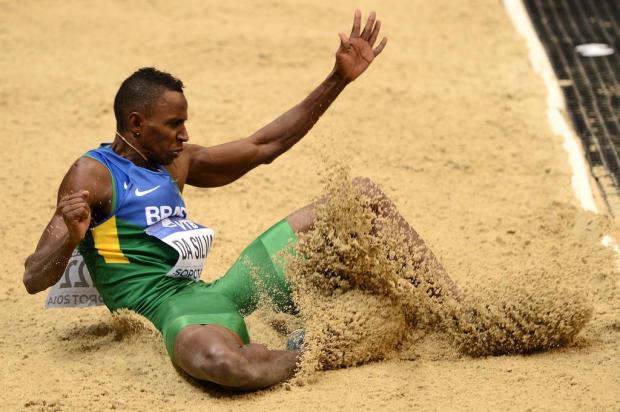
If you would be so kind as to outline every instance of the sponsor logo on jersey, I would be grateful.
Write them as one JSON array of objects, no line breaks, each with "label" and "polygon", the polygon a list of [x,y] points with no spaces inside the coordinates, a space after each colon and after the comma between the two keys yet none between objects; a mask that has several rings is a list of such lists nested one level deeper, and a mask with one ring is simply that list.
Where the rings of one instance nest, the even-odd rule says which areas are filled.
[{"label": "sponsor logo on jersey", "polygon": [[137,197],[139,197],[144,196],[155,191],[160,188],[160,185],[158,185],[154,187],[153,188],[142,191],[140,191],[137,187],[134,192]]}]

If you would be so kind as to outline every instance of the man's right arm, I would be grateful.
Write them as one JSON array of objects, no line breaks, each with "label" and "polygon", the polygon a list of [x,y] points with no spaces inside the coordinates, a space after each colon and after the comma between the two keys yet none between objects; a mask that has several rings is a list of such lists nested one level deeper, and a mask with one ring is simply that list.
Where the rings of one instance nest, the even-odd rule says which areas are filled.
[{"label": "man's right arm", "polygon": [[28,293],[33,294],[42,291],[55,284],[62,275],[74,249],[84,237],[89,227],[93,214],[98,218],[106,217],[111,211],[112,193],[112,184],[110,176],[106,168],[99,162],[92,159],[82,157],[75,162],[65,176],[58,190],[57,207],[54,215],[46,227],[37,245],[35,252],[26,259],[23,281]]}]

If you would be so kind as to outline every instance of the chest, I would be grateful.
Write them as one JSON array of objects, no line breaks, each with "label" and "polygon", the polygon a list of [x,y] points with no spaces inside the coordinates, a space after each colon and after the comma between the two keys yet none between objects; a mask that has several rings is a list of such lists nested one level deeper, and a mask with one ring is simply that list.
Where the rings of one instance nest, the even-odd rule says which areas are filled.
[{"label": "chest", "polygon": [[187,212],[178,187],[169,174],[155,174],[143,175],[134,173],[125,176],[116,185],[117,197],[116,216],[135,225],[145,228],[157,223],[164,219],[171,217],[187,218]]}]

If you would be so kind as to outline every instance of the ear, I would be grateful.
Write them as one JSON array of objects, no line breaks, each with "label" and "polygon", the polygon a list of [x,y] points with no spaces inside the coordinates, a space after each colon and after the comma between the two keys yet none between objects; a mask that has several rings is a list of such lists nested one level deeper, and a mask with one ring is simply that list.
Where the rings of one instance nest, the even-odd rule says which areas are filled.
[{"label": "ear", "polygon": [[128,117],[128,126],[129,130],[134,136],[138,136],[141,134],[144,123],[144,119],[142,115],[138,112],[131,112]]}]

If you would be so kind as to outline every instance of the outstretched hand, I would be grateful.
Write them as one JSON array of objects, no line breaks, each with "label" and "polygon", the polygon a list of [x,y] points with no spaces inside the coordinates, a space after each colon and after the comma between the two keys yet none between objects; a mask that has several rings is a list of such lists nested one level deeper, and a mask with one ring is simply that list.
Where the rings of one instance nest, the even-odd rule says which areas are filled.
[{"label": "outstretched hand", "polygon": [[374,11],[369,14],[364,30],[360,33],[361,23],[361,11],[356,9],[351,34],[347,37],[345,33],[339,33],[341,43],[336,55],[335,71],[341,75],[347,81],[352,81],[364,72],[375,58],[381,53],[387,43],[387,38],[383,38],[377,47],[373,49],[379,33],[381,25],[380,21],[376,19],[376,15]]}]

